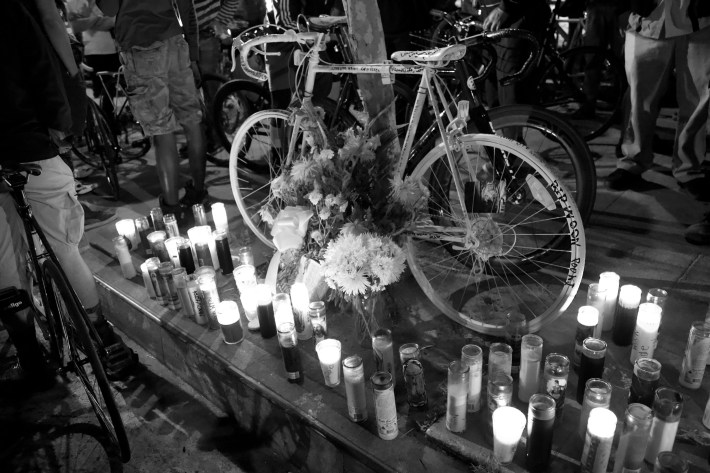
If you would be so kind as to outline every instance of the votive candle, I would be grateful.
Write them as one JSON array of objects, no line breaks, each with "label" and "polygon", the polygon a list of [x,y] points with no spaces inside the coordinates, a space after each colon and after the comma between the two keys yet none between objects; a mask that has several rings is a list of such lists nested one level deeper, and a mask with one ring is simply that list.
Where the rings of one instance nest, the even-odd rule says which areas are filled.
[{"label": "votive candle", "polygon": [[273,296],[272,300],[275,323],[278,328],[283,323],[294,323],[294,319],[289,295],[285,293],[278,293]]},{"label": "votive candle", "polygon": [[620,346],[627,346],[632,343],[634,328],[635,328],[639,305],[641,301],[642,292],[640,288],[630,284],[624,285],[620,288],[617,306],[614,318],[612,337],[614,343]]},{"label": "votive candle", "polygon": [[632,341],[632,346],[630,360],[633,365],[638,358],[653,358],[654,351],[657,344],[658,331],[660,326],[662,312],[661,307],[653,303],[646,302],[639,305],[638,315]]},{"label": "votive candle", "polygon": [[606,473],[611,451],[617,419],[616,415],[608,409],[604,408],[593,408],[590,413],[585,438],[584,447],[581,459],[581,473]]},{"label": "votive candle", "polygon": [[297,334],[299,340],[308,340],[314,335],[310,321],[309,310],[310,299],[308,290],[305,284],[301,282],[295,282],[290,289],[290,293],[291,301]]},{"label": "votive candle", "polygon": [[605,317],[606,297],[606,289],[597,283],[591,283],[588,287],[586,305],[596,308],[599,314],[599,319],[592,336],[595,338],[601,338],[601,336],[605,322],[604,315]]},{"label": "votive candle", "polygon": [[179,236],[175,237],[171,237],[165,240],[165,245],[166,249],[175,268],[181,267],[179,253],[178,249],[183,240],[183,238]]},{"label": "votive candle", "polygon": [[516,408],[509,406],[497,408],[492,415],[494,446],[494,457],[502,464],[508,464],[512,462],[523,431],[526,425],[526,418],[524,414]]},{"label": "votive candle", "polygon": [[128,241],[130,245],[130,249],[137,250],[139,243],[139,241],[134,221],[133,219],[123,219],[118,221],[115,225],[118,235],[125,237]]},{"label": "votive candle", "polygon": [[574,352],[572,363],[574,369],[578,369],[580,364],[582,347],[582,343],[587,337],[592,337],[599,322],[599,312],[595,307],[589,306],[581,306],[578,310]]},{"label": "votive candle", "polygon": [[226,210],[224,203],[219,202],[211,204],[211,208],[212,216],[216,231],[222,231],[228,234],[228,220]]},{"label": "votive candle", "polygon": [[601,318],[603,321],[603,331],[610,331],[613,327],[615,314],[619,292],[620,278],[618,274],[614,272],[602,272],[599,277],[599,289],[604,291],[605,295],[605,301],[603,315]]},{"label": "votive candle", "polygon": [[521,344],[521,360],[519,386],[518,397],[521,402],[528,403],[532,395],[538,392],[539,386],[540,367],[542,362],[543,340],[540,336],[532,334],[526,334],[523,338]]}]

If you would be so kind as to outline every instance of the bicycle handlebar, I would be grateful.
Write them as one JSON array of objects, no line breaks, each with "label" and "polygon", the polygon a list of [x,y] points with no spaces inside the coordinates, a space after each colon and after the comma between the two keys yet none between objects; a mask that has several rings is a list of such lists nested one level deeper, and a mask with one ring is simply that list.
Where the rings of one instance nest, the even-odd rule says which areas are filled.
[{"label": "bicycle handlebar", "polygon": [[[266,81],[268,78],[267,74],[253,69],[249,65],[247,59],[252,50],[258,46],[270,43],[294,43],[305,44],[309,42],[314,42],[320,44],[324,35],[323,33],[307,32],[297,32],[292,30],[288,30],[284,33],[280,34],[270,34],[249,39],[244,41],[241,35],[234,39],[232,46],[231,55],[233,65],[231,70],[234,71],[236,67],[236,62],[235,51],[239,49],[241,67],[248,76],[260,81]],[[281,55],[279,52],[270,53],[263,51],[256,50],[254,54],[269,55]]]},{"label": "bicycle handlebar", "polygon": [[476,79],[477,80],[484,78],[490,73],[490,69],[496,61],[496,55],[495,50],[491,47],[493,43],[504,38],[512,38],[525,40],[529,43],[530,49],[527,57],[520,70],[499,80],[500,85],[506,86],[518,80],[527,74],[532,64],[538,56],[540,49],[539,43],[535,37],[527,31],[519,29],[509,28],[493,32],[483,32],[476,35],[460,39],[459,41],[468,47],[475,46],[484,46],[492,55],[493,59],[488,63],[483,71]]}]

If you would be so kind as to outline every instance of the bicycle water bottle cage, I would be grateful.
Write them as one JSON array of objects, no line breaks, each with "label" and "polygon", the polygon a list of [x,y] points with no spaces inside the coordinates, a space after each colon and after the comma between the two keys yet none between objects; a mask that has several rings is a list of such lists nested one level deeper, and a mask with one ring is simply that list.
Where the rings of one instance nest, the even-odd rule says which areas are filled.
[{"label": "bicycle water bottle cage", "polygon": [[467,47],[462,44],[456,44],[451,46],[421,51],[402,51],[394,52],[391,56],[392,60],[400,62],[409,61],[428,66],[437,68],[446,66],[451,61],[456,61],[461,59],[466,55]]},{"label": "bicycle water bottle cage", "polygon": [[0,314],[7,314],[19,312],[19,311],[30,307],[30,303],[26,291],[18,289],[15,287],[9,287],[0,291]]}]

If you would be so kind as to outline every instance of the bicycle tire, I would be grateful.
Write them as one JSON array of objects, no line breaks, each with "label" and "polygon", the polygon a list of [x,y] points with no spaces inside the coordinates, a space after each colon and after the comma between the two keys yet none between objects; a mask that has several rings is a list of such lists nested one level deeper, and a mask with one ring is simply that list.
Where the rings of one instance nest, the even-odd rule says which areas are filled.
[{"label": "bicycle tire", "polygon": [[[42,275],[47,291],[48,309],[53,311],[59,323],[63,341],[63,351],[60,355],[63,361],[68,363],[84,387],[91,405],[101,426],[111,442],[120,452],[121,461],[126,462],[130,460],[130,447],[122,420],[102,364],[87,326],[88,317],[85,311],[60,268],[48,259],[42,265]],[[87,362],[90,366],[90,372],[84,368]]]},{"label": "bicycle tire", "polygon": [[151,147],[151,141],[150,137],[146,136],[140,124],[133,115],[129,104],[126,104],[121,111],[117,118],[118,122],[119,132],[116,137],[119,147],[119,152],[121,157],[128,160],[138,159],[146,155]]},{"label": "bicycle tire", "polygon": [[[427,208],[420,214],[419,223],[407,239],[405,247],[409,266],[420,287],[435,305],[449,318],[473,330],[490,335],[503,335],[508,314],[513,311],[522,312],[528,320],[530,332],[535,332],[563,314],[572,301],[582,280],[585,258],[585,239],[581,216],[573,199],[547,167],[522,145],[497,135],[471,134],[462,136],[460,152],[452,152],[459,178],[464,179],[463,172],[469,173],[465,182],[466,202],[459,201],[452,187],[452,175],[443,143],[430,151],[413,171],[412,177],[421,181],[430,191]],[[470,208],[475,185],[492,176],[491,167],[511,173],[512,179],[506,183],[505,205],[497,212],[484,212],[478,207]],[[491,202],[497,203],[502,181],[494,178],[488,190],[493,189]],[[470,227],[466,227],[464,213],[470,220]],[[478,197],[487,195],[478,189]]]},{"label": "bicycle tire", "polygon": [[75,145],[72,148],[75,154],[84,162],[95,168],[103,169],[110,192],[109,198],[118,200],[120,196],[120,187],[117,170],[118,152],[119,146],[102,111],[93,100],[89,100],[84,139],[85,143],[81,148]]},{"label": "bicycle tire", "polygon": [[269,109],[271,104],[269,92],[263,86],[247,80],[236,79],[225,83],[219,88],[214,98],[212,110],[212,122],[219,142],[226,150],[230,150],[233,140],[238,128],[248,116],[258,111]]},{"label": "bicycle tire", "polygon": [[[619,60],[608,50],[592,46],[582,46],[562,52],[559,56],[562,62],[551,61],[538,77],[536,81],[536,94],[539,99],[539,104],[562,115],[589,141],[605,133],[618,117],[623,100],[625,85],[625,71]],[[599,84],[595,86],[594,71],[588,63],[600,64]],[[592,99],[594,103],[594,111],[584,112],[583,105]],[[589,99],[585,95],[585,82],[587,82],[587,90],[595,90],[596,96]]]},{"label": "bicycle tire", "polygon": [[550,168],[573,196],[584,222],[588,222],[595,203],[597,184],[596,170],[593,158],[587,144],[581,135],[558,114],[540,107],[531,105],[510,105],[491,108],[488,112],[496,134],[512,139],[524,145]]}]

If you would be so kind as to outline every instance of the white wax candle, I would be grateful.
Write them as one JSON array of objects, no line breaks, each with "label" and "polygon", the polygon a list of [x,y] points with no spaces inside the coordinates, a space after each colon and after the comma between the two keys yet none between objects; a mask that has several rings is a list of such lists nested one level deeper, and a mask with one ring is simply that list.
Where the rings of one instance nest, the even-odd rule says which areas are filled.
[{"label": "white wax candle", "polygon": [[207,244],[207,236],[202,227],[202,226],[191,227],[191,228],[187,230],[188,239],[189,239],[193,254],[193,258],[197,261],[197,257],[195,249],[195,244]]},{"label": "white wax candle", "polygon": [[641,303],[639,307],[636,326],[633,334],[632,347],[630,358],[632,365],[639,358],[653,358],[654,351],[656,344],[661,318],[661,307],[653,303]]},{"label": "white wax candle", "polygon": [[222,202],[212,203],[211,209],[212,211],[212,216],[215,226],[215,230],[223,230],[228,232],[228,220],[225,206]]},{"label": "white wax candle", "polygon": [[587,429],[581,461],[581,473],[606,473],[617,421],[616,415],[608,409],[604,408],[595,408],[591,410],[587,424]]},{"label": "white wax candle", "polygon": [[151,299],[155,299],[156,295],[147,267],[147,262],[145,262],[140,265],[140,267],[144,283],[148,294]]},{"label": "white wax candle", "polygon": [[137,249],[140,242],[138,235],[136,231],[135,224],[133,219],[123,219],[116,222],[115,226],[118,234],[125,237],[129,240],[133,250]]},{"label": "white wax candle", "polygon": [[292,284],[290,290],[291,302],[294,313],[294,318],[296,318],[300,321],[296,324],[297,330],[297,335],[300,340],[306,340],[312,338],[312,328],[309,315],[309,308],[310,300],[308,290],[305,284],[300,282]]},{"label": "white wax candle", "polygon": [[526,416],[519,410],[510,406],[502,406],[495,410],[492,416],[494,443],[494,455],[500,463],[505,464],[512,462],[516,449],[526,423]]},{"label": "white wax candle", "polygon": [[340,369],[341,345],[339,341],[332,339],[325,339],[316,345],[316,350],[319,360],[326,385],[330,387],[336,386],[340,384]]},{"label": "white wax candle", "polygon": [[183,241],[183,237],[177,236],[179,237],[172,237],[165,240],[165,245],[172,262],[175,268],[179,268],[181,267],[179,258],[178,245]]},{"label": "white wax candle", "polygon": [[213,262],[213,266],[215,270],[220,270],[219,259],[217,253],[215,239],[210,227],[207,225],[202,227],[204,232],[205,232],[209,248]]},{"label": "white wax candle", "polygon": [[620,278],[618,274],[613,272],[604,272],[600,274],[599,281],[599,287],[605,290],[606,297],[602,319],[603,321],[603,325],[602,330],[605,331],[611,330],[613,326],[613,320],[617,302],[619,290],[619,286]]}]

